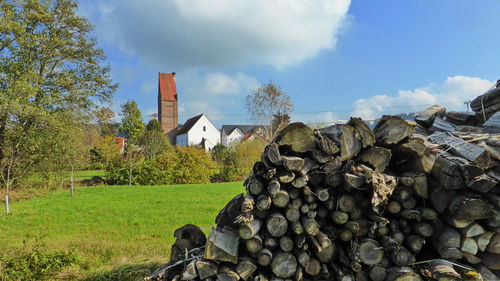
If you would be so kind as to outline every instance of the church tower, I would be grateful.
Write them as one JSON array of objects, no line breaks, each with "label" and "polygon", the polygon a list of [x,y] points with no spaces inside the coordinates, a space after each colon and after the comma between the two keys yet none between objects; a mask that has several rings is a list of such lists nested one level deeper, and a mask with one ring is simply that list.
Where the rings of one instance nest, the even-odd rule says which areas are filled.
[{"label": "church tower", "polygon": [[171,145],[175,145],[176,135],[178,128],[178,97],[176,87],[175,76],[175,72],[170,73],[159,73],[158,82],[158,120],[164,133],[170,141]]}]

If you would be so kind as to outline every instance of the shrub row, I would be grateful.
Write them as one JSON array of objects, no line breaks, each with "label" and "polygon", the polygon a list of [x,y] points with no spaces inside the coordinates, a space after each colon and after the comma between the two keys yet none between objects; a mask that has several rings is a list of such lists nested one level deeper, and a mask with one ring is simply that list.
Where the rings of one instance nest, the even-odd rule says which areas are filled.
[{"label": "shrub row", "polygon": [[213,172],[214,164],[210,156],[202,149],[194,147],[175,147],[167,150],[156,157],[151,159],[137,158],[116,158],[109,164],[106,170],[106,177],[109,183],[121,185],[128,184],[130,175],[132,185],[151,185],[174,184],[203,183],[209,183]]},{"label": "shrub row", "polygon": [[108,165],[106,169],[106,179],[109,184],[121,185],[125,185],[129,183],[129,178],[132,185],[153,185],[176,184],[188,184],[217,182],[240,181],[247,177],[251,171],[254,162],[258,161],[263,150],[264,143],[259,140],[247,140],[229,148],[221,146],[216,146],[211,152],[207,153],[204,149],[195,147],[168,147],[164,152],[153,158],[147,158],[142,156],[132,157],[115,157]]}]

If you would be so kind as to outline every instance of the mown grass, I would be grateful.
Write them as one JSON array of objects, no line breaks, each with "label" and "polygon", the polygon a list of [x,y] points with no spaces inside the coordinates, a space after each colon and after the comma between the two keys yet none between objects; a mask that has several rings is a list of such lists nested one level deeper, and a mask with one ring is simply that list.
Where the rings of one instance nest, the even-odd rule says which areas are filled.
[{"label": "mown grass", "polygon": [[[21,186],[14,189],[10,191],[10,201],[13,202],[23,200],[27,200],[39,197],[51,192],[64,189],[64,188],[68,189],[70,184],[70,176],[63,177],[63,181],[59,181],[55,182],[50,185],[46,183],[44,179],[39,175],[35,175],[29,179],[30,187]],[[75,186],[77,187],[81,186],[81,181],[86,179],[90,179],[95,176],[105,177],[105,170],[89,170],[87,171],[75,171],[74,176]],[[6,190],[4,189],[0,189],[0,203],[4,203],[4,201]]]},{"label": "mown grass", "polygon": [[61,273],[59,277],[65,280],[84,280],[88,281],[107,280],[137,280],[168,259],[170,248],[174,240],[173,233],[176,228],[188,223],[197,225],[208,234],[218,212],[237,194],[244,191],[241,183],[212,184],[157,186],[111,186],[89,187],[77,189],[75,198],[70,198],[68,191],[56,191],[39,198],[13,203],[11,216],[0,215],[0,249],[7,251],[24,247],[36,240],[42,243],[47,250],[59,250],[74,249],[80,257],[78,265]]},{"label": "mown grass", "polygon": [[[105,171],[103,170],[84,170],[82,171],[75,171],[73,176],[75,181],[80,181],[85,179],[89,179],[95,176],[99,176],[103,177],[105,175]],[[30,182],[43,182],[44,180],[43,176],[37,175],[33,175],[30,179],[29,178]],[[70,175],[68,171],[68,175],[64,177],[65,182],[70,180]]]},{"label": "mown grass", "polygon": [[[80,181],[85,179],[89,179],[95,176],[105,177],[105,171],[103,170],[88,170],[86,171],[75,171],[74,174],[74,180],[76,181]],[[69,175],[66,180],[68,180],[70,179]]]}]

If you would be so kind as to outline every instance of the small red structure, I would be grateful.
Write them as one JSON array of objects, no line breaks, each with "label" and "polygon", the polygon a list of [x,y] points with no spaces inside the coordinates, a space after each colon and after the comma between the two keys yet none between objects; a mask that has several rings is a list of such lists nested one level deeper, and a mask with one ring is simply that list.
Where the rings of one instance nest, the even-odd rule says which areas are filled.
[{"label": "small red structure", "polygon": [[115,141],[117,144],[119,148],[119,152],[121,153],[125,152],[124,151],[126,140],[124,137],[117,137],[116,136]]}]

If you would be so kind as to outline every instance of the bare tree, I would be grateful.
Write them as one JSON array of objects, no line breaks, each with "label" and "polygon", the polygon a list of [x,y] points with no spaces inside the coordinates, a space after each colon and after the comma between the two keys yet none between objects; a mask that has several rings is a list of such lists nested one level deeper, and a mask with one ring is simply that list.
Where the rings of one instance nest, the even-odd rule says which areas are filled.
[{"label": "bare tree", "polygon": [[290,118],[289,114],[293,111],[293,105],[289,96],[284,92],[273,81],[269,81],[267,84],[263,84],[246,97],[246,104],[248,112],[250,113],[253,119],[263,126],[263,138],[270,143],[278,131],[288,124]]}]

